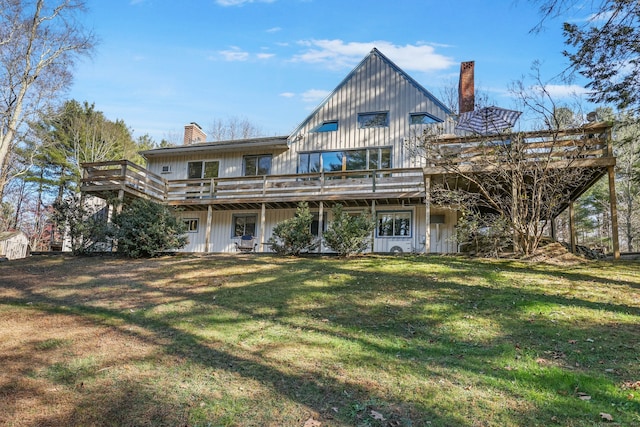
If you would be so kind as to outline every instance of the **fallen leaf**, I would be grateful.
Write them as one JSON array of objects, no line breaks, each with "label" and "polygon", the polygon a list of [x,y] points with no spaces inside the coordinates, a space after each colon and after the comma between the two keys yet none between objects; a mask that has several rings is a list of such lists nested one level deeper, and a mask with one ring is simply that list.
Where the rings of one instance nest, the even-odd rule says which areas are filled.
[{"label": "fallen leaf", "polygon": [[577,340],[569,340],[568,343],[571,344],[576,344],[577,342]]},{"label": "fallen leaf", "polygon": [[321,425],[321,423],[313,418],[314,417],[310,417],[305,423],[303,427],[320,427]]},{"label": "fallen leaf", "polygon": [[599,414],[602,419],[608,421],[613,421],[613,417],[610,414],[606,413],[601,413]]},{"label": "fallen leaf", "polygon": [[582,392],[578,392],[577,395],[579,399],[584,400],[586,401],[591,399],[591,396],[587,394]]},{"label": "fallen leaf", "polygon": [[373,410],[372,409],[370,414],[374,419],[378,420],[385,421],[385,419],[382,414],[376,411]]}]

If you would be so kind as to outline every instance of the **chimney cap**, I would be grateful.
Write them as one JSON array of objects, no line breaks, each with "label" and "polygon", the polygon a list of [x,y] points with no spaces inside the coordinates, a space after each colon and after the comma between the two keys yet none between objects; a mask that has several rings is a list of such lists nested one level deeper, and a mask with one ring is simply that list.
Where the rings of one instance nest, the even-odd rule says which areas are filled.
[{"label": "chimney cap", "polygon": [[190,122],[189,125],[186,126],[193,125],[195,125],[198,129],[202,130],[202,128],[198,123],[194,122]]}]

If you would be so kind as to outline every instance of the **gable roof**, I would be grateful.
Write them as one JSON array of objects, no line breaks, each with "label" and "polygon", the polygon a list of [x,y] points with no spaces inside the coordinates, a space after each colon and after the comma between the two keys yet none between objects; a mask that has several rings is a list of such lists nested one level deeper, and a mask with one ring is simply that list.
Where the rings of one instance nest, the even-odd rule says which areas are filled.
[{"label": "gable roof", "polygon": [[361,68],[375,56],[401,76],[427,98],[443,110],[443,111],[450,115],[454,113],[437,98],[421,85],[414,79],[374,47],[371,51],[340,83],[318,106],[312,113],[308,115],[306,119],[299,124],[291,134],[291,137],[297,134],[329,101],[332,97],[346,85]]}]

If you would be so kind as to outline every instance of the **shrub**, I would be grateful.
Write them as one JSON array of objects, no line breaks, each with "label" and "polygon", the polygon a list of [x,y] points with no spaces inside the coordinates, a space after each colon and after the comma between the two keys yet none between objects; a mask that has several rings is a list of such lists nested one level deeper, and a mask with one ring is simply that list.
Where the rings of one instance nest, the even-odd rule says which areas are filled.
[{"label": "shrub", "polygon": [[276,253],[280,255],[292,255],[297,256],[304,252],[309,252],[315,250],[319,244],[318,239],[311,232],[311,226],[313,217],[306,202],[300,202],[298,206],[294,217],[283,221],[279,223],[274,227],[273,236],[269,238],[268,242]]},{"label": "shrub", "polygon": [[187,242],[186,227],[182,221],[177,220],[169,208],[151,201],[141,199],[137,199],[129,204],[124,205],[122,211],[114,216],[112,221],[114,226],[113,237],[117,239],[117,251],[132,258],[157,256],[163,252],[184,247]]},{"label": "shrub", "polygon": [[103,214],[103,210],[96,212],[91,211],[86,204],[84,204],[81,197],[79,195],[65,199],[57,199],[53,204],[52,221],[56,226],[70,242],[72,253],[76,256],[110,248],[108,233],[107,215]]},{"label": "shrub", "polygon": [[346,257],[363,252],[370,243],[371,234],[375,227],[375,222],[367,211],[363,211],[359,216],[354,216],[344,212],[341,204],[336,204],[332,209],[333,219],[323,236],[325,244],[340,255]]},{"label": "shrub", "polygon": [[483,215],[475,212],[466,212],[458,221],[456,229],[456,237],[462,252],[466,252],[478,256],[497,257],[508,248],[512,247],[513,243],[513,229],[509,220],[505,217],[493,214],[487,214]]}]

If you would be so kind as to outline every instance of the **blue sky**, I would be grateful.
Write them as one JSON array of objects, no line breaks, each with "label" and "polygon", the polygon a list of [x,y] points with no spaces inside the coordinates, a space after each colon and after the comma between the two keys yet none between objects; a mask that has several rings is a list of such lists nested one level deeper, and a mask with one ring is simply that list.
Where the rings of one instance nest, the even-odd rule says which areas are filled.
[{"label": "blue sky", "polygon": [[375,47],[439,98],[443,87],[457,85],[460,62],[475,60],[475,88],[487,94],[494,103],[508,108],[514,105],[508,90],[512,83],[529,75],[534,61],[541,61],[541,76],[551,84],[558,99],[571,92],[580,91],[581,80],[569,87],[551,79],[567,67],[560,21],[549,21],[541,34],[529,33],[539,20],[536,6],[527,0],[191,0],[90,0],[85,22],[101,40],[92,58],[82,60],[76,67],[74,84],[68,95],[72,99],[92,102],[112,120],[121,119],[133,130],[135,138],[147,133],[155,140],[181,138],[184,125],[194,120],[207,130],[215,120],[233,117],[246,118],[266,135],[285,135],[292,131],[353,68]]}]

